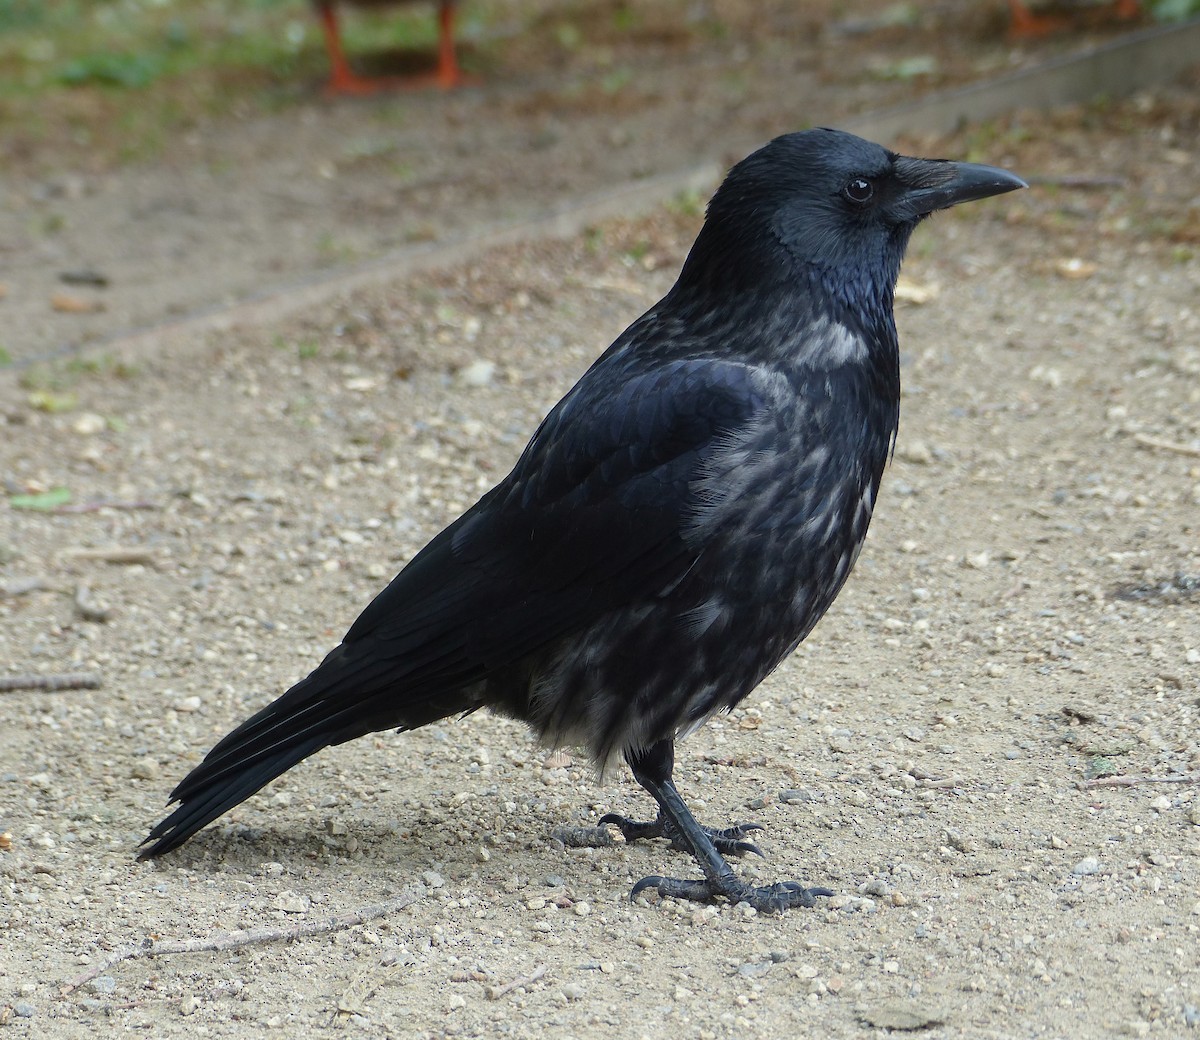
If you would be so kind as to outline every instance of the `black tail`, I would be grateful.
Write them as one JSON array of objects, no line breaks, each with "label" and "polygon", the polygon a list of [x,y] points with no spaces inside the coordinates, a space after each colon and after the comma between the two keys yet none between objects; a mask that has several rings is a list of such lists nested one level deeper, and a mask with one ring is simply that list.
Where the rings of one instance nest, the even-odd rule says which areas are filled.
[{"label": "black tail", "polygon": [[327,746],[339,744],[374,731],[391,728],[411,729],[477,707],[460,685],[433,683],[424,696],[400,695],[394,669],[360,644],[338,646],[313,673],[222,739],[171,793],[170,801],[181,803],[169,816],[153,828],[145,840],[138,859],[155,858],[180,846],[200,829],[246,799],[294,765]]}]

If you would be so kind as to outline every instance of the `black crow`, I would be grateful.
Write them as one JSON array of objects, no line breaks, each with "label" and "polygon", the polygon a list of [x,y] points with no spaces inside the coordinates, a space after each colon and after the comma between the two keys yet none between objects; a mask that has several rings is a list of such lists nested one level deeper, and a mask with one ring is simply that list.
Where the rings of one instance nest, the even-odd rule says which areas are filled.
[{"label": "black crow", "polygon": [[892,297],[905,247],[915,226],[935,210],[1024,187],[1019,177],[989,166],[904,157],[844,132],[816,129],[779,137],[734,166],[708,206],[706,220],[673,288],[609,347],[542,422],[510,474],[424,548],[370,604],[315,671],[220,741],[171,794],[181,804],[149,833],[143,858],[165,853],[319,749],[384,729],[409,729],[485,707],[525,722],[547,746],[583,745],[602,769],[621,756],[659,807],[652,823],[605,816],[629,838],[662,836],[694,855],[701,879],[645,878],[634,888],[697,901],[719,896],[773,913],[832,893],[790,881],[754,888],[738,878],[721,855],[759,850],[744,840],[751,825],[712,830],[696,823],[672,781],[674,744],[715,713],[738,705],[806,636],[841,589],[861,548],[897,427],[900,383]]}]

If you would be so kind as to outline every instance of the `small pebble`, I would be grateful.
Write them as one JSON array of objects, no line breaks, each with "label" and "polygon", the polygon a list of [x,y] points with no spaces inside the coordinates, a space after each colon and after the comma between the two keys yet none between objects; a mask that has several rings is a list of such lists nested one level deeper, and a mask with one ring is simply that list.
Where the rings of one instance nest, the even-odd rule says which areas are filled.
[{"label": "small pebble", "polygon": [[307,898],[293,891],[285,890],[277,895],[272,904],[274,909],[287,913],[303,913],[309,909],[310,902]]},{"label": "small pebble", "polygon": [[458,371],[457,380],[461,385],[474,388],[486,387],[491,383],[495,373],[496,367],[495,363],[484,359],[479,359],[467,365]]},{"label": "small pebble", "polygon": [[145,779],[150,780],[155,779],[159,776],[160,770],[158,762],[154,759],[148,756],[139,759],[134,762],[131,768],[131,777],[138,779]]},{"label": "small pebble", "polygon": [[429,889],[439,889],[445,886],[445,880],[441,875],[433,871],[424,871],[421,876],[424,883]]},{"label": "small pebble", "polygon": [[90,981],[89,985],[92,990],[99,994],[111,994],[116,991],[117,985],[114,976],[102,975]]},{"label": "small pebble", "polygon": [[1097,858],[1093,857],[1086,857],[1075,864],[1072,869],[1072,874],[1079,876],[1088,876],[1097,874],[1101,871],[1101,866]]}]

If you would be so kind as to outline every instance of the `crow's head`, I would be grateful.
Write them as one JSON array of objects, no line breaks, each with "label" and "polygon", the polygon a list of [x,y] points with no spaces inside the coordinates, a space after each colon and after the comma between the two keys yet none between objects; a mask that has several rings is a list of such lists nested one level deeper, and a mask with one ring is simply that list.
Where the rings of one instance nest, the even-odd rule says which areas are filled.
[{"label": "crow's head", "polygon": [[909,236],[919,222],[936,210],[1026,186],[1022,180],[1004,170],[981,165],[904,157],[848,133],[827,129],[814,129],[778,137],[734,166],[710,203],[706,223],[689,264],[709,285],[723,277],[745,284],[746,280],[786,278],[788,269],[797,262],[885,285],[894,283]]}]

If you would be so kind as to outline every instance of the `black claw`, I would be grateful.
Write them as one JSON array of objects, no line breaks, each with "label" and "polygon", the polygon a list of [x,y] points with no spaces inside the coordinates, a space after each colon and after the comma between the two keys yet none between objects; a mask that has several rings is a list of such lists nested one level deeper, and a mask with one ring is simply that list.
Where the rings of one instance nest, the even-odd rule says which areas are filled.
[{"label": "black claw", "polygon": [[735,854],[739,855],[748,854],[753,854],[765,859],[766,858],[760,847],[751,842],[744,841],[734,843],[728,847],[723,847],[721,843],[717,843],[718,850],[726,854]]},{"label": "black claw", "polygon": [[648,876],[636,883],[631,891],[630,896],[631,901],[635,900],[640,893],[649,888],[653,888],[657,889],[660,884],[664,883],[667,879],[655,876]]}]

